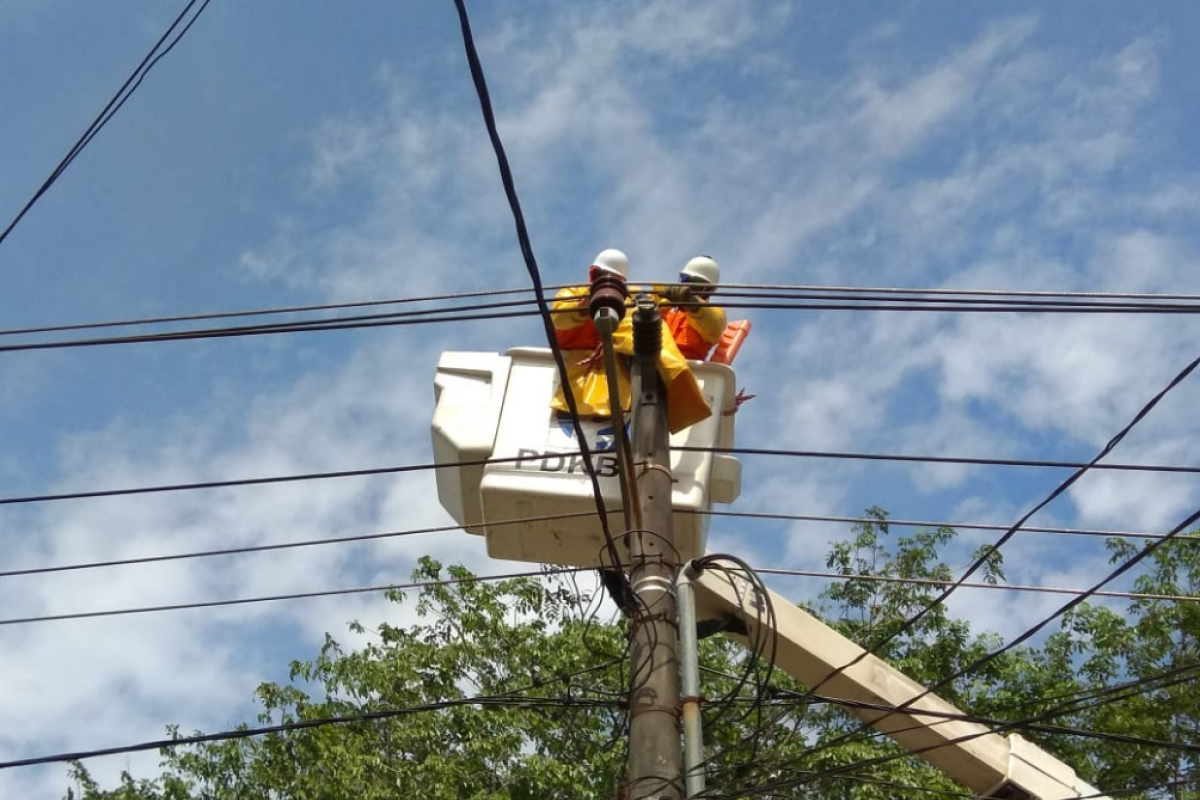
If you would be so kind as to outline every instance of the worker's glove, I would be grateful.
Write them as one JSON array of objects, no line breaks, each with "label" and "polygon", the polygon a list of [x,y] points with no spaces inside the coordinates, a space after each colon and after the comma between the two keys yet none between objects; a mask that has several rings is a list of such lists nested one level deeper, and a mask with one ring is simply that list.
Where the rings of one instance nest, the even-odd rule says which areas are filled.
[{"label": "worker's glove", "polygon": [[697,299],[693,294],[689,286],[682,284],[680,285],[673,285],[666,288],[662,295],[667,301],[676,306],[693,307],[698,303]]}]

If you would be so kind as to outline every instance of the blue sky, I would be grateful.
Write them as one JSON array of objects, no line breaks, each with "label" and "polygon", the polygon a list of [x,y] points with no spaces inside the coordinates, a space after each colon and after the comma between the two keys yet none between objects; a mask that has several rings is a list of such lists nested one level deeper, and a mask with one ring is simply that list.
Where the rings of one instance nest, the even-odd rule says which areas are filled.
[{"label": "blue sky", "polygon": [[[1179,1],[1140,10],[1120,4],[659,2],[472,4],[473,23],[534,244],[547,284],[578,280],[596,250],[621,246],[637,279],[670,278],[692,254],[714,253],[728,282],[1075,291],[1200,293],[1200,205],[1198,8]],[[528,283],[466,68],[452,3],[215,3],[0,248],[0,328],[517,287]],[[440,352],[539,343],[538,324],[524,320],[0,355],[0,496],[428,462],[433,370]],[[1193,318],[760,312],[738,363],[739,383],[759,396],[738,417],[740,446],[1087,460],[1196,353]],[[325,631],[352,642],[344,623],[395,617],[380,597],[358,597],[0,628],[0,759],[154,739],[169,724],[214,730],[248,719],[252,687],[315,651]],[[0,570],[444,524],[428,475],[0,508]],[[0,6],[0,219],[7,224],[179,11],[162,3],[46,4],[21,0]],[[487,561],[481,542],[461,533],[372,544],[0,580],[4,618],[366,585],[404,580],[422,552],[500,573],[522,565]],[[741,511],[850,515],[877,504],[899,517],[1009,524],[1056,486],[1062,472],[745,458]],[[1167,529],[1194,509],[1197,482],[1187,477],[1109,473],[1089,476],[1035,522],[1131,529]],[[1106,573],[1106,554],[1090,539],[1023,535],[1003,550],[1012,581],[1084,588]],[[714,521],[712,545],[766,564],[818,569],[835,526]],[[1116,451],[1115,461],[1195,465],[1197,389],[1185,383]],[[952,603],[980,629],[1022,631],[1060,600],[962,591]],[[65,773],[58,768],[0,773],[2,795],[59,797]],[[109,779],[127,763],[147,775],[157,758],[97,760],[96,773]],[[798,597],[821,589],[813,580],[775,585]],[[967,534],[952,564],[988,537]]]}]

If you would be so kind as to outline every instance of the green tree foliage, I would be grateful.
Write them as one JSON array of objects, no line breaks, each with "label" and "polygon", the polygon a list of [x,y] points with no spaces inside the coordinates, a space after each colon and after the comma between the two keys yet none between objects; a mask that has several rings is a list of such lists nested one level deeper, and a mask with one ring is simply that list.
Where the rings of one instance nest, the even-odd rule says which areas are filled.
[{"label": "green tree foliage", "polygon": [[[624,625],[591,619],[588,599],[561,579],[476,582],[462,567],[445,567],[427,558],[413,576],[426,583],[414,599],[418,619],[411,627],[380,626],[366,647],[347,652],[330,637],[314,660],[292,663],[290,682],[259,687],[260,726],[442,704],[419,713],[166,749],[159,778],[136,780],[126,774],[116,789],[99,788],[82,765],[72,765],[70,800],[197,800],[439,798],[503,800],[618,797],[625,757],[623,701],[627,679]],[[1119,611],[1103,604],[1079,605],[1060,628],[1035,648],[1014,650],[960,676],[964,669],[1003,644],[996,634],[977,634],[938,605],[907,630],[901,628],[954,579],[940,557],[956,536],[952,529],[923,530],[892,538],[885,511],[870,508],[868,519],[831,547],[827,565],[847,577],[822,593],[814,610],[846,636],[870,648],[959,707],[983,718],[1038,723],[1012,728],[1074,765],[1084,778],[1110,792],[1154,786],[1168,788],[1132,792],[1132,798],[1194,800],[1195,755],[1176,749],[1114,741],[1076,733],[1113,733],[1166,742],[1197,742],[1200,701],[1194,688],[1199,653],[1200,609],[1195,603],[1142,599]],[[847,712],[776,673],[719,636],[702,641],[710,786],[724,797],[826,798],[856,800],[961,794],[965,789],[862,726]],[[1158,548],[1138,581],[1138,592],[1194,596],[1200,576],[1200,542],[1189,538]],[[995,554],[983,566],[984,581],[1003,580],[1002,562]],[[1120,539],[1111,544],[1114,561],[1130,557],[1132,545]]]},{"label": "green tree foliage", "polygon": [[[1063,629],[1051,636],[1045,651],[1057,654],[1058,661],[1076,664],[1085,693],[1069,713],[1056,719],[1055,723],[1097,732],[1117,734],[1144,740],[1195,746],[1200,740],[1200,696],[1196,689],[1200,668],[1200,606],[1195,602],[1146,597],[1133,600],[1128,609],[1118,610],[1102,605],[1084,605],[1073,611],[1064,622]],[[1168,786],[1147,796],[1191,800],[1200,797],[1200,788],[1191,782],[1197,776],[1197,753],[1170,747],[1083,739],[1073,747],[1077,759],[1098,785],[1127,787]],[[1190,536],[1164,542],[1147,560],[1149,565],[1135,580],[1134,591],[1144,594],[1196,598],[1200,584],[1200,539]],[[1124,538],[1108,540],[1113,563],[1125,562],[1139,550]],[[1089,696],[1114,686],[1121,690],[1096,697]],[[1104,702],[1115,695],[1120,702]]]}]

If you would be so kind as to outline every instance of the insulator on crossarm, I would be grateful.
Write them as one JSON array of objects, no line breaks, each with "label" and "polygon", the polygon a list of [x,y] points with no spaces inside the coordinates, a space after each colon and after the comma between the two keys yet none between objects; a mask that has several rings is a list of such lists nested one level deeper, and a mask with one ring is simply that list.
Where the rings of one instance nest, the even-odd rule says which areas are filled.
[{"label": "insulator on crossarm", "polygon": [[633,328],[634,351],[637,356],[657,359],[662,347],[662,318],[657,305],[653,298],[645,294],[639,294],[636,300],[636,310],[632,320]]},{"label": "insulator on crossarm", "polygon": [[626,313],[626,300],[628,296],[628,290],[623,278],[617,274],[601,272],[592,280],[588,304],[589,314],[599,329],[612,332]]}]

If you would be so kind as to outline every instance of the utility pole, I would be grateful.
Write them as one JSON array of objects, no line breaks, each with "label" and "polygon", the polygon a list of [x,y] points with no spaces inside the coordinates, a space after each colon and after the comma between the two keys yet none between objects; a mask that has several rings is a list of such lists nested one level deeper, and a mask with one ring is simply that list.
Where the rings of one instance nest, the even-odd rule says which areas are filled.
[{"label": "utility pole", "polygon": [[674,588],[678,565],[672,525],[672,478],[669,459],[666,391],[657,370],[662,343],[662,318],[653,299],[641,294],[637,299],[633,323],[635,357],[632,376],[633,407],[632,412],[633,460],[643,528],[631,531],[628,537],[631,588],[637,603],[631,619],[631,682],[629,702],[629,725],[628,800],[677,800],[684,797],[681,742],[679,729],[680,693],[677,647],[678,620]]}]

